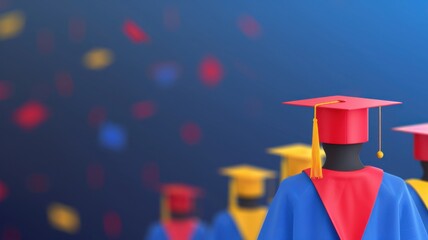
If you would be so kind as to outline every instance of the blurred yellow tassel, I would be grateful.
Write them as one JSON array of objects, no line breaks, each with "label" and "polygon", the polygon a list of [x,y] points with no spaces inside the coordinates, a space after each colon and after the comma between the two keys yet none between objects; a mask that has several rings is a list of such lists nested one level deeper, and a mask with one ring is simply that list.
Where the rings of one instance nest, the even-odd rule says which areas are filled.
[{"label": "blurred yellow tassel", "polygon": [[164,222],[170,220],[170,213],[168,205],[168,202],[164,196],[161,197],[160,208],[161,222]]}]

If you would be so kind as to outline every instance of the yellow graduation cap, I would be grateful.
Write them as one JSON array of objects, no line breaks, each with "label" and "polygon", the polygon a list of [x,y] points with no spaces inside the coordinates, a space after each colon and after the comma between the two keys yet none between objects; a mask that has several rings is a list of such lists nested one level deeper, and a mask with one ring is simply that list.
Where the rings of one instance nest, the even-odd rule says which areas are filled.
[{"label": "yellow graduation cap", "polygon": [[255,198],[262,197],[265,193],[265,179],[274,178],[276,176],[275,172],[265,169],[253,166],[247,165],[237,165],[235,166],[227,167],[220,169],[220,174],[230,177],[229,190],[229,210],[233,210],[237,208],[237,197],[250,198]]},{"label": "yellow graduation cap", "polygon": [[221,175],[230,176],[229,191],[229,208],[228,210],[237,225],[240,233],[243,237],[243,239],[252,240],[257,239],[258,234],[265,218],[267,210],[267,208],[263,206],[255,209],[248,210],[238,207],[238,197],[245,198],[261,198],[265,193],[265,179],[271,178],[275,178],[276,175],[274,171],[248,165],[236,165],[238,166],[227,167],[220,170]]},{"label": "yellow graduation cap", "polygon": [[[301,173],[305,169],[311,168],[312,164],[312,147],[308,145],[300,143],[295,144],[287,145],[270,148],[266,151],[271,154],[277,155],[282,157],[281,162],[281,181],[288,177]],[[325,157],[325,153],[322,148],[320,151],[320,157],[321,159]]]}]

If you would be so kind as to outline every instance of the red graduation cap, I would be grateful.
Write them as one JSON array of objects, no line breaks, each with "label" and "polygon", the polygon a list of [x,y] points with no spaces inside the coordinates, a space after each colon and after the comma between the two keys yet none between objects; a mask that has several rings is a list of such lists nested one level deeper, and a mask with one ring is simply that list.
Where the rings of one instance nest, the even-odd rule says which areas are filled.
[{"label": "red graduation cap", "polygon": [[397,127],[392,130],[408,133],[412,133],[414,136],[414,156],[416,160],[424,161],[428,161],[428,123],[423,123],[425,124],[419,124],[407,126]]},{"label": "red graduation cap", "polygon": [[[321,163],[319,157],[319,143],[342,144],[354,144],[368,142],[368,108],[379,107],[379,116],[381,116],[380,107],[400,104],[400,102],[388,101],[373,99],[344,96],[329,96],[302,100],[284,102],[284,104],[299,106],[312,107],[314,108],[313,143],[312,142],[313,154],[313,166],[311,170],[311,177],[322,178]],[[383,154],[380,149],[377,156],[381,158]]]},{"label": "red graduation cap", "polygon": [[163,219],[165,220],[170,218],[170,213],[186,214],[194,211],[195,207],[195,200],[202,195],[202,190],[198,188],[189,185],[177,183],[171,184],[164,184],[161,189],[163,197],[161,207],[161,214]]}]

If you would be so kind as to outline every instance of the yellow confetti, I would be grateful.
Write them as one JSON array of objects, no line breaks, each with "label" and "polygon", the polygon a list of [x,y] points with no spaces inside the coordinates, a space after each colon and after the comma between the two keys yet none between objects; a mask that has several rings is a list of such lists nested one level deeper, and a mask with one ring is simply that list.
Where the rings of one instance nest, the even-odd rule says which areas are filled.
[{"label": "yellow confetti", "polygon": [[70,234],[73,234],[78,232],[80,228],[80,218],[78,212],[73,208],[69,206],[59,203],[53,203],[49,205],[47,211],[48,219],[51,226],[56,229]]},{"label": "yellow confetti", "polygon": [[103,69],[109,66],[113,61],[113,54],[110,50],[103,48],[95,48],[97,49],[93,49],[84,55],[83,60],[84,65],[89,69],[94,70],[98,70]]},{"label": "yellow confetti", "polygon": [[20,11],[16,10],[17,11],[6,12],[8,13],[2,14],[0,16],[0,39],[9,39],[14,37],[18,35],[22,30],[24,26],[25,22],[25,18],[24,14]]}]

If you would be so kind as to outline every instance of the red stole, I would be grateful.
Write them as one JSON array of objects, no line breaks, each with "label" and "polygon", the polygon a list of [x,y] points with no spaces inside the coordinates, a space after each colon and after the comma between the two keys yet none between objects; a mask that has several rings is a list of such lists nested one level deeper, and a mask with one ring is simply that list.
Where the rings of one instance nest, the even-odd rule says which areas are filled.
[{"label": "red stole", "polygon": [[163,223],[164,228],[165,228],[168,239],[173,240],[187,240],[191,239],[197,226],[199,221],[197,219],[193,218],[192,219],[184,220],[170,220]]},{"label": "red stole", "polygon": [[[361,240],[373,209],[382,180],[383,174],[383,170],[373,167],[367,166],[361,170],[351,171],[336,171],[323,169],[323,179],[311,179],[328,214],[341,240]],[[310,169],[306,169],[305,172],[310,177]]]}]

